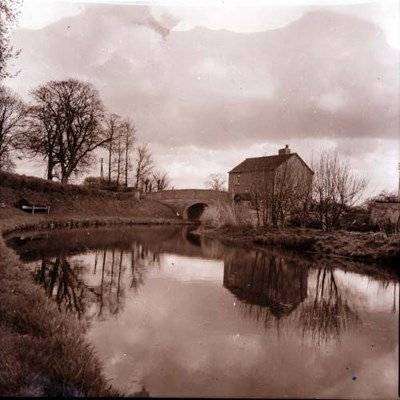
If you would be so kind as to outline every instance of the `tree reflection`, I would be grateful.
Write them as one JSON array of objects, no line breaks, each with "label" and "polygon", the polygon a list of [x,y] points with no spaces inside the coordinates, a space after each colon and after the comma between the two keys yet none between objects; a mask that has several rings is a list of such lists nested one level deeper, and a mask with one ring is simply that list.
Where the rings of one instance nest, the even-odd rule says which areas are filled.
[{"label": "tree reflection", "polygon": [[342,333],[353,325],[358,323],[359,319],[357,311],[350,306],[347,300],[343,295],[335,277],[334,269],[322,267],[317,271],[315,292],[312,301],[305,303],[301,309],[299,315],[299,322],[303,335],[310,334],[314,342],[318,345],[325,343],[333,339],[339,340]]},{"label": "tree reflection", "polygon": [[138,293],[140,287],[144,285],[145,278],[148,272],[151,267],[160,265],[160,257],[159,253],[152,252],[141,244],[137,243],[133,243],[131,248],[130,261],[131,277],[130,288],[134,290],[135,293]]},{"label": "tree reflection", "polygon": [[97,306],[98,309],[97,314],[97,318],[102,319],[106,319],[110,316],[117,316],[122,311],[125,297],[125,289],[121,282],[124,269],[124,251],[119,249],[118,255],[115,248],[113,248],[109,251],[104,248],[102,258],[101,277],[100,284],[94,287],[99,294],[99,298]]},{"label": "tree reflection", "polygon": [[[96,286],[94,286],[95,290],[99,293],[97,317],[99,319],[107,319],[111,316],[116,317],[123,309],[127,291],[132,290],[135,294],[145,282],[145,278],[150,268],[160,264],[160,258],[158,253],[153,253],[146,247],[138,243],[132,243],[130,251],[119,250],[118,255],[115,248],[103,250],[101,269],[101,276],[100,283]],[[125,274],[129,269],[131,275],[128,286],[128,280],[123,279]]]},{"label": "tree reflection", "polygon": [[[300,328],[303,337],[309,336],[317,346],[334,339],[339,340],[342,333],[358,322],[360,318],[355,308],[351,306],[346,297],[348,293],[344,294],[338,283],[333,269],[321,267],[316,269],[312,268],[315,272],[310,275],[311,266],[296,259],[290,259],[277,255],[268,254],[264,251],[255,251],[232,249],[226,255],[224,262],[224,286],[232,292],[239,301],[238,306],[246,316],[263,323],[265,327],[275,326],[278,332],[283,325]],[[309,281],[313,283],[311,289]]]},{"label": "tree reflection", "polygon": [[85,314],[88,302],[99,297],[99,294],[92,288],[85,284],[81,276],[83,268],[80,264],[76,264],[72,267],[68,259],[64,256],[57,257],[52,261],[48,259],[43,259],[39,267],[37,267],[34,273],[35,282],[43,286],[48,296],[55,299],[60,309],[77,314],[79,318]]},{"label": "tree reflection", "polygon": [[[85,318],[89,320],[95,318],[104,320],[112,316],[117,316],[123,309],[127,292],[132,289],[136,293],[144,283],[149,267],[159,265],[160,261],[159,254],[153,253],[139,243],[133,243],[129,252],[115,247],[98,250],[92,253],[93,269],[87,261],[78,261],[63,254],[53,259],[43,258],[39,266],[35,268],[34,275],[35,282],[43,286],[47,295],[56,301],[60,309],[75,314],[80,318]],[[127,279],[125,277],[130,271],[131,277]]]},{"label": "tree reflection", "polygon": [[[286,252],[284,256],[278,251],[254,250],[224,247],[216,240],[196,236],[191,230],[156,228],[151,230],[140,227],[135,230],[106,230],[86,231],[66,235],[59,232],[55,243],[47,239],[23,241],[19,250],[26,260],[41,260],[34,273],[36,282],[43,286],[47,294],[56,300],[60,309],[75,313],[79,318],[94,319],[105,319],[118,316],[122,312],[127,296],[137,295],[145,283],[151,269],[160,266],[160,254],[169,253],[201,258],[224,259],[224,270],[223,285],[237,297],[236,305],[244,315],[261,323],[266,327],[274,326],[279,331],[283,327],[296,328],[299,335],[312,338],[317,344],[340,338],[341,334],[359,321],[357,311],[352,304],[350,296],[341,286],[333,268],[315,266],[312,261]],[[393,312],[396,312],[396,286],[393,292]],[[386,288],[388,283],[382,280],[382,288]]]}]

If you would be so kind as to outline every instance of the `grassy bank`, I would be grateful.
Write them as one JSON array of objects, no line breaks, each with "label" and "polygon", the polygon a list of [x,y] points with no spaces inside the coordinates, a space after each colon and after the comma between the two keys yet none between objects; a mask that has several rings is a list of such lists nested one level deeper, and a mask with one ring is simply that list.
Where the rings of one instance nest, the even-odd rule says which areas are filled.
[{"label": "grassy bank", "polygon": [[[122,396],[107,383],[93,348],[84,337],[86,326],[75,318],[59,311],[55,302],[48,298],[42,290],[34,284],[30,275],[23,267],[14,253],[4,244],[3,235],[16,230],[39,229],[51,229],[59,227],[104,226],[119,224],[127,225],[136,224],[170,224],[183,223],[176,216],[171,209],[157,202],[146,202],[136,201],[131,193],[114,193],[97,191],[70,185],[60,185],[39,179],[0,173],[0,365],[0,396],[97,396]],[[40,214],[32,215],[18,209],[14,204],[22,197],[36,202],[50,205],[50,214]]]},{"label": "grassy bank", "polygon": [[289,227],[283,230],[268,228],[253,228],[247,208],[235,212],[231,206],[226,204],[218,204],[207,208],[201,217],[201,226],[197,231],[201,234],[218,238],[226,242],[241,244],[245,243],[297,251],[303,253],[347,259],[363,263],[376,264],[382,268],[395,270],[400,261],[400,234],[387,235],[380,232],[355,232],[344,230],[334,230],[327,232],[321,230]]},{"label": "grassy bank", "polygon": [[221,239],[224,243],[249,244],[299,251],[303,253],[346,259],[370,264],[374,264],[383,269],[396,271],[400,261],[400,253],[399,236],[386,237],[380,233],[374,232],[361,233],[357,232],[339,231],[325,232],[313,229],[290,228],[283,230],[270,230],[239,226],[230,227],[210,228],[199,227],[198,232],[204,235]]},{"label": "grassy bank", "polygon": [[85,328],[75,319],[59,312],[56,304],[45,295],[33,282],[28,272],[22,268],[16,256],[0,240],[0,396],[114,396],[119,395],[108,384],[102,373],[93,349],[84,339]]}]

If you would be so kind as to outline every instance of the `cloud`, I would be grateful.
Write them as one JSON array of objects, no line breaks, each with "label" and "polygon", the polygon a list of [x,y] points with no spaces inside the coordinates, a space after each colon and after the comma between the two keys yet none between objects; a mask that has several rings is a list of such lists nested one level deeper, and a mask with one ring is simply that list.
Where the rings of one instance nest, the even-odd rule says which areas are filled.
[{"label": "cloud", "polygon": [[387,45],[381,30],[377,26],[350,15],[319,12],[309,13],[299,20],[281,29],[250,34],[215,31],[199,28],[185,32],[171,32],[165,41],[165,29],[155,21],[147,7],[114,7],[97,5],[88,7],[86,12],[54,24],[35,33],[21,31],[15,41],[25,49],[21,58],[27,77],[32,74],[30,70],[38,59],[61,77],[78,76],[95,82],[110,109],[123,114],[129,113],[139,121],[142,134],[159,143],[192,144],[216,147],[223,146],[228,139],[231,143],[249,142],[263,138],[321,136],[385,137],[392,138],[396,135],[399,122],[398,107],[399,81],[398,52]]},{"label": "cloud", "polygon": [[388,44],[383,30],[365,19],[369,15],[365,10],[355,17],[355,6],[350,7],[352,14],[346,14],[346,6],[339,13],[326,10],[293,12],[289,21],[274,29],[250,33],[214,30],[199,27],[188,30],[179,30],[181,15],[166,7],[87,5],[85,11],[35,31],[19,30],[14,36],[14,46],[23,50],[16,67],[22,71],[18,78],[10,82],[15,89],[26,96],[29,90],[50,79],[73,77],[90,81],[99,89],[101,96],[109,110],[131,118],[135,121],[140,139],[167,151],[169,147],[191,148],[206,154],[208,150],[221,152],[228,146],[245,150],[264,143],[281,145],[298,141],[331,141],[345,148],[348,138],[365,141],[369,139],[397,140],[399,127],[399,52]]}]

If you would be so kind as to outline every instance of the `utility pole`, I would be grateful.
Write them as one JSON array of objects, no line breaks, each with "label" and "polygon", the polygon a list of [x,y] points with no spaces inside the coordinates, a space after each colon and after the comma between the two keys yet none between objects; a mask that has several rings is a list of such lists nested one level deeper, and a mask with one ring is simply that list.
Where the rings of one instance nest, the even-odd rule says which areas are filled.
[{"label": "utility pole", "polygon": [[400,161],[398,164],[399,177],[398,190],[398,200],[400,203]]}]

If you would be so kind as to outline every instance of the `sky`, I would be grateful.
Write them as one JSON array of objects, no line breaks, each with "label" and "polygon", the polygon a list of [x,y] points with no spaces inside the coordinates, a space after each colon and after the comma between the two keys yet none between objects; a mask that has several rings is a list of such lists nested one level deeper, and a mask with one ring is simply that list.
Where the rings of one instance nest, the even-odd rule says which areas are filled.
[{"label": "sky", "polygon": [[[18,28],[12,36],[12,44],[23,51],[12,67],[21,73],[5,82],[29,102],[29,91],[48,80],[74,78],[92,83],[98,90],[107,109],[124,117],[130,117],[136,125],[138,142],[149,144],[157,167],[169,173],[174,188],[204,188],[208,176],[213,173],[225,174],[246,158],[277,154],[286,144],[309,164],[322,150],[335,148],[340,156],[349,161],[355,174],[365,176],[369,183],[364,197],[376,194],[382,190],[397,191],[399,179],[400,10],[398,1],[289,0],[285,1],[251,0],[88,1],[25,0]],[[45,177],[43,163],[18,162],[17,172]],[[100,166],[96,164],[89,175],[99,175]]]}]

